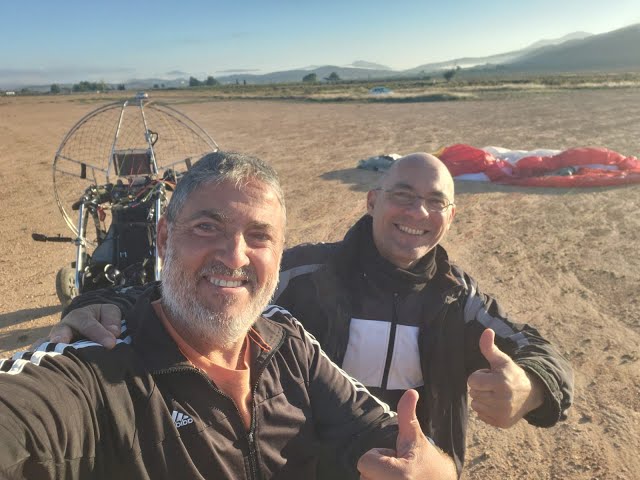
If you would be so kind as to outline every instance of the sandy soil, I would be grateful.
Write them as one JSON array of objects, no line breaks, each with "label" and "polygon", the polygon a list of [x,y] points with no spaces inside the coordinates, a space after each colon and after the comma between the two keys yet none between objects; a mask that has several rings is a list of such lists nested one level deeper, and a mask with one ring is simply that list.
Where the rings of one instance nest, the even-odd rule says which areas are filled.
[{"label": "sandy soil", "polygon": [[[535,325],[571,359],[576,372],[576,401],[568,421],[549,430],[535,429],[523,424],[504,432],[472,419],[465,479],[640,479],[640,302],[638,292],[640,284],[640,186],[584,190],[555,190],[512,188],[473,183],[457,183],[458,216],[445,244],[453,258],[479,280],[484,290],[497,296],[515,318]],[[640,89],[570,91],[506,96],[463,102],[403,104],[317,104],[251,101],[183,103],[178,108],[203,126],[223,148],[252,153],[271,161],[281,173],[288,201],[290,243],[339,239],[364,210],[364,193],[376,180],[377,174],[354,169],[358,159],[389,152],[433,151],[447,144],[495,145],[519,149],[605,146],[627,155],[640,154]],[[55,272],[74,258],[72,245],[32,242],[31,232],[69,235],[53,199],[51,164],[57,148],[68,128],[103,101],[77,97],[0,98],[0,246],[0,349],[3,357],[45,335],[61,313],[54,289]]]}]

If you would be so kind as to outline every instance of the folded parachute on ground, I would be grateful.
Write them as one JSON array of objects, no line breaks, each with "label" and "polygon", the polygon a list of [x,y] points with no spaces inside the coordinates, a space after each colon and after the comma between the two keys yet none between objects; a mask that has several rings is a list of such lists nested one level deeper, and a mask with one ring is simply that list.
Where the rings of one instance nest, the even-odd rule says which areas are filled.
[{"label": "folded parachute on ground", "polygon": [[590,147],[586,148],[575,148],[563,151],[553,150],[538,150],[530,151],[510,150],[498,147],[488,147],[481,149],[463,144],[457,144],[440,149],[435,155],[445,163],[454,177],[465,180],[486,180],[496,183],[512,185],[547,187],[586,187],[609,186],[640,183],[640,161],[635,157],[626,157],[616,152],[603,148]]}]

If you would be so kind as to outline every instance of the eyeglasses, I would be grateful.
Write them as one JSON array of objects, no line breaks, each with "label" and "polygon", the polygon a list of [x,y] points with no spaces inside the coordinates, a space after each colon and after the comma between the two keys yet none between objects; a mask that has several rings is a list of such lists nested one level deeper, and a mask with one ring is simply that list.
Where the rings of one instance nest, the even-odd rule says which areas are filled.
[{"label": "eyeglasses", "polygon": [[427,211],[433,213],[441,213],[447,210],[450,206],[455,205],[453,202],[449,202],[446,198],[438,197],[437,196],[426,198],[407,190],[375,188],[375,190],[383,191],[390,202],[397,206],[404,207],[415,206],[418,200],[420,203],[420,207],[423,203]]}]

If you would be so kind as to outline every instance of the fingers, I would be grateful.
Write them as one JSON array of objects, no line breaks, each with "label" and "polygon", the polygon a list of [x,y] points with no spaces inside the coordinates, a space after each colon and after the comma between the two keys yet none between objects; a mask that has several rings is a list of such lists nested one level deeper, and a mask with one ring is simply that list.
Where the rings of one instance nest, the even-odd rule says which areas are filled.
[{"label": "fingers", "polygon": [[120,309],[116,305],[108,304],[100,305],[100,322],[105,328],[107,330],[113,334],[116,338],[120,336],[121,332],[121,325],[122,315]]},{"label": "fingers", "polygon": [[509,417],[504,417],[490,413],[476,411],[477,418],[483,422],[487,424],[497,428],[506,429],[511,427],[517,423],[513,418]]},{"label": "fingers", "polygon": [[515,424],[518,421],[519,417],[515,415],[511,408],[512,406],[509,402],[501,403],[497,403],[493,400],[495,399],[485,400],[472,399],[470,406],[476,413],[479,419],[484,422],[495,427],[502,428],[508,428]]},{"label": "fingers", "polygon": [[[120,312],[117,306],[111,305],[90,305],[72,311],[63,318],[62,323],[72,330],[76,337],[84,338],[98,343],[109,349],[116,345],[116,331],[119,336],[120,329],[115,327],[115,319],[120,317]],[[108,329],[98,321],[103,320],[102,315],[107,322]]]},{"label": "fingers", "polygon": [[469,391],[471,395],[481,392],[493,392],[498,395],[502,396],[509,395],[513,387],[514,379],[505,373],[505,371],[495,372],[481,370],[473,373],[468,378],[467,383],[469,387]]},{"label": "fingers", "polygon": [[482,413],[480,413],[476,412],[477,416],[478,419],[487,424],[497,428],[506,428],[499,420],[489,415]]},{"label": "fingers", "polygon": [[475,399],[472,399],[470,405],[473,410],[477,413],[482,415],[495,417],[494,413],[496,410],[495,406],[490,403]]},{"label": "fingers", "polygon": [[488,404],[496,401],[497,396],[491,391],[487,391],[469,390],[469,394],[472,399]]},{"label": "fingers", "polygon": [[62,323],[59,323],[53,326],[49,334],[48,341],[55,343],[71,343],[73,340],[74,334],[72,329],[68,326]]},{"label": "fingers", "polygon": [[360,474],[360,479],[388,478],[387,475],[395,470],[395,463],[397,463],[396,453],[393,449],[381,448],[375,448],[368,451],[361,456],[357,464],[357,468]]},{"label": "fingers", "polygon": [[495,406],[492,407],[492,404],[483,402],[483,401],[475,399],[471,399],[470,406],[474,411],[477,415],[478,419],[492,426],[499,427],[499,421],[495,414]]},{"label": "fingers", "polygon": [[472,401],[471,405],[476,411],[480,411],[481,406],[488,410],[505,415],[510,415],[513,411],[514,406],[516,405],[517,397],[510,391],[506,389],[500,390],[484,391],[470,389],[469,394]]},{"label": "fingers", "polygon": [[482,391],[493,391],[496,385],[496,374],[492,373],[492,371],[487,369],[482,369],[474,372],[468,377],[467,384],[471,390]]}]

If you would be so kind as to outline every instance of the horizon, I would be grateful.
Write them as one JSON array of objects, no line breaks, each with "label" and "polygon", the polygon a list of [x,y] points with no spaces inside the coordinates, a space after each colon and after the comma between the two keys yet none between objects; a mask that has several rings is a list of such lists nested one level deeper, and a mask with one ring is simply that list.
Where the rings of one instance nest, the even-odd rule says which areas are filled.
[{"label": "horizon", "polygon": [[397,71],[414,68],[427,63],[442,62],[464,57],[483,57],[522,49],[541,40],[556,39],[578,31],[599,34],[640,23],[640,17],[635,0],[619,0],[614,8],[604,2],[568,0],[562,3],[542,0],[534,5],[514,5],[503,0],[488,0],[479,9],[469,0],[446,6],[432,1],[409,0],[390,7],[380,1],[355,0],[347,5],[330,0],[321,4],[301,5],[287,1],[275,6],[251,0],[240,5],[216,4],[189,0],[178,3],[159,0],[150,8],[118,0],[88,8],[77,0],[68,0],[63,8],[38,0],[27,10],[14,3],[4,6],[4,14],[0,20],[0,40],[5,47],[0,50],[0,89],[52,84],[69,84],[84,81],[102,81],[112,84],[147,78],[162,79],[219,77],[236,73],[258,74],[328,65],[347,67],[357,61],[376,63]]}]

